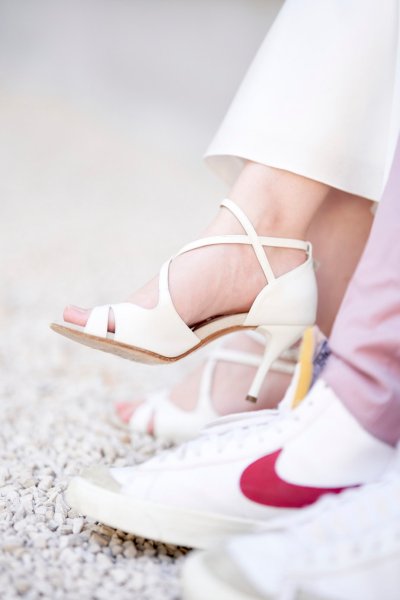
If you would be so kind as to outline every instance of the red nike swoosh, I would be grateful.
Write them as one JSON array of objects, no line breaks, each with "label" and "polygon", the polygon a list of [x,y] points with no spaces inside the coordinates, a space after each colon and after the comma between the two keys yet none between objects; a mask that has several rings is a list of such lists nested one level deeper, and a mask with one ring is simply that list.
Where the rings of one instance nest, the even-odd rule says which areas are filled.
[{"label": "red nike swoosh", "polygon": [[249,499],[255,502],[272,507],[287,508],[300,508],[312,504],[321,496],[328,493],[338,494],[352,485],[338,488],[320,488],[292,484],[281,479],[277,473],[275,468],[277,460],[282,450],[277,451],[261,458],[249,465],[244,471],[240,479],[240,487],[243,494]]}]

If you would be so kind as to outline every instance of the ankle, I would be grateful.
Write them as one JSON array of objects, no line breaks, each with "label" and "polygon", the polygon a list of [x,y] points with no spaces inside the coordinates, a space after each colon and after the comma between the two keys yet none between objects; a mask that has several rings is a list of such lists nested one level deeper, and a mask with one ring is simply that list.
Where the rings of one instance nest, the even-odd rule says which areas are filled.
[{"label": "ankle", "polygon": [[301,265],[306,259],[305,251],[288,248],[275,248],[269,247],[266,252],[268,259],[271,265],[274,275],[278,277]]},{"label": "ankle", "polygon": [[305,235],[313,216],[329,193],[330,188],[324,184],[289,172],[255,163],[249,162],[245,166],[229,193],[229,197],[243,210],[252,223],[259,235],[275,237],[286,237],[298,239],[305,239]]},{"label": "ankle", "polygon": [[[235,199],[234,201],[247,215],[259,236],[288,238],[306,240],[306,229],[300,227],[295,218],[290,218],[285,214],[277,209],[272,211],[266,211],[264,206],[262,208],[255,203],[252,210],[248,210],[249,207]],[[206,237],[216,235],[243,234],[244,232],[242,227],[235,217],[224,207],[220,207],[215,218],[208,226],[203,235]]]},{"label": "ankle", "polygon": [[[305,239],[305,232],[285,222],[282,215],[277,212],[266,215],[265,211],[261,211],[254,212],[253,224],[258,234],[262,236],[273,237],[279,237],[297,239]],[[288,248],[284,248],[266,247],[265,250],[273,271],[276,276],[280,276],[303,263],[306,259],[305,251]],[[243,233],[241,226],[229,211],[221,207],[214,220],[207,229],[206,235],[220,235],[238,233]],[[253,273],[261,275],[258,263],[255,258],[253,250],[249,247],[245,247],[239,248],[234,246],[232,247],[226,247],[221,251],[226,252],[227,265],[230,262],[229,257],[235,254],[239,254],[235,259],[240,259],[248,270],[247,273]]]}]

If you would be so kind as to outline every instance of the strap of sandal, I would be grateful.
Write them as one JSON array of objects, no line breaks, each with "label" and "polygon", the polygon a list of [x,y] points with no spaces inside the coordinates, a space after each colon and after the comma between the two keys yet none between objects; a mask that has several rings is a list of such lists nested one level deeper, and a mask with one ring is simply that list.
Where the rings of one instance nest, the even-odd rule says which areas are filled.
[{"label": "strap of sandal", "polygon": [[226,199],[221,202],[221,206],[227,208],[237,219],[242,226],[246,233],[257,257],[260,265],[268,282],[274,280],[275,276],[264,251],[263,246],[259,239],[259,237],[252,224],[245,214],[234,202],[229,199]]},{"label": "strap of sandal", "polygon": [[305,241],[296,239],[275,237],[259,236],[252,224],[241,208],[236,205],[231,199],[224,199],[221,203],[222,206],[228,209],[237,219],[245,231],[245,235],[235,234],[230,235],[212,236],[194,241],[184,246],[176,256],[195,249],[209,245],[224,244],[243,244],[252,246],[261,267],[268,282],[274,281],[275,276],[264,250],[265,246],[296,249],[303,250],[309,257],[311,254],[311,244]]}]

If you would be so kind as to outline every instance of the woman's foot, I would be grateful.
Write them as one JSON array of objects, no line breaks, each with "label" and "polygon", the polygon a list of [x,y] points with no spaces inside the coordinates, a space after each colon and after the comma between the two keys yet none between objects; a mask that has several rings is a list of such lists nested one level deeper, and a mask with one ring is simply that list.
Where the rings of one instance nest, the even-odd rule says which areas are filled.
[{"label": "woman's foot", "polygon": [[[252,247],[238,244],[222,244],[199,248],[176,257],[170,265],[169,281],[172,300],[178,313],[187,324],[194,325],[214,316],[247,312],[256,297],[266,283],[265,277]],[[267,248],[266,253],[275,275],[279,276],[301,264],[305,259],[305,253],[300,250],[285,248]],[[243,229],[236,219],[228,210],[221,208],[217,216],[201,237],[221,235],[244,234]],[[128,297],[127,301],[145,308],[153,308],[158,302],[158,278],[156,277],[139,290]],[[64,312],[64,321],[85,327],[91,309],[84,309],[68,305]],[[278,235],[266,230],[266,226],[260,228],[254,223],[261,235]],[[114,331],[113,315],[110,314],[108,331]]]},{"label": "woman's foot", "polygon": [[[282,398],[285,392],[291,377],[289,374],[272,369],[267,376],[263,385],[256,405],[245,401],[247,392],[255,373],[256,367],[219,360],[216,365],[213,375],[210,396],[215,412],[219,415],[223,415],[250,410],[256,410],[275,407]],[[204,371],[203,363],[194,371],[189,374],[170,391],[169,398],[176,406],[185,411],[193,411],[198,401],[201,383]],[[261,356],[265,345],[246,334],[241,333],[233,335],[223,347],[227,349],[248,353]],[[139,400],[131,402],[120,403],[116,405],[116,410],[123,422],[128,424],[136,409],[147,400]],[[153,424],[150,420],[147,433],[153,434]],[[291,361],[287,360],[288,367],[295,364]]]}]

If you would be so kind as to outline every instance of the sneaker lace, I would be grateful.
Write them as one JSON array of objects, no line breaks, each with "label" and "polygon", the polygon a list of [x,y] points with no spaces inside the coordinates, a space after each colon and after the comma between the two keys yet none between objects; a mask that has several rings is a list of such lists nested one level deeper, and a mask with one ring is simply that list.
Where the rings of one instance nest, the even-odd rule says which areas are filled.
[{"label": "sneaker lace", "polygon": [[[302,420],[304,412],[297,409],[292,409],[290,404],[284,398],[275,410],[267,410],[268,414],[261,415],[259,420],[252,419],[241,423],[237,423],[230,429],[219,432],[205,432],[197,438],[167,451],[154,458],[161,462],[176,461],[183,461],[191,457],[198,459],[207,454],[222,454],[227,448],[239,450],[248,448],[251,443],[263,443],[270,434],[271,430],[279,434],[294,421]],[[311,407],[314,403],[312,399],[307,399],[302,405]]]}]

